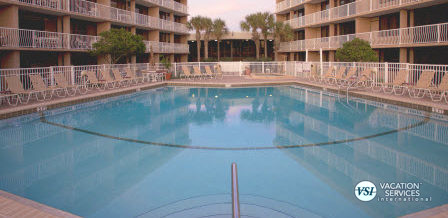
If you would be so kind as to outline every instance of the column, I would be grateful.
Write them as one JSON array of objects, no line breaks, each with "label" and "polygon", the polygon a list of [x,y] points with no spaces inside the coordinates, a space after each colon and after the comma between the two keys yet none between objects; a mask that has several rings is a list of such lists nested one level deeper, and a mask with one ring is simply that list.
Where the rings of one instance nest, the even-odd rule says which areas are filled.
[{"label": "column", "polygon": [[230,40],[230,57],[233,62],[233,40]]},{"label": "column", "polygon": [[[330,37],[335,36],[336,36],[335,33],[335,26],[334,24],[330,24],[329,27],[329,35]],[[336,61],[335,58],[335,52],[337,51],[333,50],[330,50],[329,53],[329,62],[333,62]],[[331,0],[330,0],[330,9],[332,4],[333,3],[335,2]]]},{"label": "column", "polygon": [[[149,30],[148,35],[148,41],[150,41],[159,42],[159,34],[160,34],[159,30]],[[148,16],[159,18],[160,14],[159,14],[160,12],[158,7],[150,7],[152,8],[148,8]],[[158,52],[155,47],[152,48],[156,50],[154,53],[154,61],[155,63],[159,63],[160,61],[160,56]],[[151,57],[149,55],[149,59],[148,61],[150,62]]]},{"label": "column", "polygon": [[[67,34],[71,34],[71,29],[70,16],[64,16],[62,19],[62,27],[63,33]],[[69,52],[64,52],[63,57],[63,65],[66,66],[70,66],[71,64],[71,53]],[[69,42],[69,44],[68,47],[70,44]],[[69,38],[68,36],[67,38]]]},{"label": "column", "polygon": [[[19,10],[18,6],[12,5],[11,6],[7,6],[2,8],[0,8],[0,27],[15,28],[19,28],[19,15],[18,10]],[[4,55],[0,57],[0,68],[19,68],[20,66],[20,51],[15,50],[13,51],[4,51]],[[14,43],[9,41],[5,43]]]},{"label": "column", "polygon": [[[406,10],[400,10],[400,28],[404,28],[408,27],[408,11]],[[407,63],[408,61],[408,49],[404,47],[400,47],[400,53],[399,62],[402,63]]]},{"label": "column", "polygon": [[[108,31],[111,29],[111,22],[107,21],[105,22],[98,22],[97,25],[97,35],[98,35],[103,32]],[[99,65],[104,64],[109,64],[109,57],[105,56],[100,56],[97,58],[97,62]],[[110,6],[110,0],[97,0],[97,3],[100,4],[108,6]],[[109,17],[109,14],[107,14],[111,12],[107,10],[105,11],[104,12],[104,17]]]}]

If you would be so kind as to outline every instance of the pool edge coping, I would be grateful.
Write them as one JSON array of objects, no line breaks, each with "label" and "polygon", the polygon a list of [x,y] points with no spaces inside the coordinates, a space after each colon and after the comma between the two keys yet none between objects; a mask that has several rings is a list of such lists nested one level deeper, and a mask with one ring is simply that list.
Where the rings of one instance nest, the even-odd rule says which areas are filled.
[{"label": "pool edge coping", "polygon": [[[207,87],[212,88],[238,88],[247,87],[266,86],[289,85],[297,85],[339,94],[347,94],[347,90],[340,90],[336,87],[328,87],[302,81],[292,80],[294,81],[245,82],[218,83],[171,81],[166,81],[135,86],[98,92],[84,95],[80,95],[72,97],[59,99],[52,101],[45,102],[17,107],[8,108],[0,111],[0,120],[12,118],[43,111],[70,106],[82,103],[94,101],[121,95],[129,94],[141,91],[146,90],[169,86]],[[419,102],[411,102],[404,100],[391,99],[386,97],[377,96],[357,91],[348,91],[349,96],[378,102],[432,113],[448,115],[448,109],[438,108]]]}]

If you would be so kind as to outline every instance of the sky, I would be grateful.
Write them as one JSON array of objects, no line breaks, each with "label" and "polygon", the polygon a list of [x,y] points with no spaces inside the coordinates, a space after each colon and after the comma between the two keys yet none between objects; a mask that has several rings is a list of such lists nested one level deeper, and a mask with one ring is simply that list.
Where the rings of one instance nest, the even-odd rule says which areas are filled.
[{"label": "sky", "polygon": [[240,31],[240,23],[246,15],[257,12],[261,12],[268,11],[272,13],[274,12],[275,4],[275,0],[188,0],[189,10],[190,14],[190,18],[198,15],[205,16],[209,17],[213,19],[218,18],[225,20],[229,31]]}]

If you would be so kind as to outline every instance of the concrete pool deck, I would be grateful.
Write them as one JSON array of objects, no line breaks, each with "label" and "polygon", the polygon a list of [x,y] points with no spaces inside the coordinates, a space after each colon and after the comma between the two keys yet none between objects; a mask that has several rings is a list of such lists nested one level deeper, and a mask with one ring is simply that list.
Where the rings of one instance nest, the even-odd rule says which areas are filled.
[{"label": "concrete pool deck", "polygon": [[5,192],[0,190],[0,217],[19,217],[42,218],[64,217],[71,218],[78,218],[79,216],[74,215],[67,212],[50,207],[22,197]]}]

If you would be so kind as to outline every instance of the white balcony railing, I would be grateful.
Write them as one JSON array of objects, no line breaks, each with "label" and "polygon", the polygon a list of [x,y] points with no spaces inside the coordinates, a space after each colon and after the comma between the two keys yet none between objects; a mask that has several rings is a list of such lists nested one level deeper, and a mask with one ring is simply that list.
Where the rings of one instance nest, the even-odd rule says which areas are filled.
[{"label": "white balcony railing", "polygon": [[[82,35],[53,32],[30,30],[10,28],[0,28],[0,48],[14,48],[12,49],[21,48],[51,49],[74,50],[88,50],[92,49],[92,44],[99,40],[99,36]],[[150,53],[150,44],[153,48],[155,53],[178,53],[185,54],[189,53],[189,48],[188,44],[155,42],[151,41],[144,41],[146,48],[146,52]]]},{"label": "white balcony railing", "polygon": [[[333,21],[339,19],[347,18],[357,16],[362,13],[366,13],[391,7],[395,7],[409,4],[418,2],[421,0],[363,0],[359,0],[354,2],[325,10],[313,13],[300,17],[296,17],[286,21],[288,23],[295,29],[305,27],[305,26],[318,24],[320,23]],[[282,1],[285,2],[290,2],[288,1]]]},{"label": "white balcony railing", "polygon": [[92,44],[98,40],[98,36],[81,35],[42,31],[20,29],[10,28],[0,28],[0,47],[17,48],[28,48],[51,49],[60,49],[83,50],[88,50],[92,48]]},{"label": "white balcony railing", "polygon": [[[124,23],[130,25],[136,25],[167,31],[176,32],[184,34],[188,34],[188,30],[185,24],[175,22],[161,19],[157,17],[153,17],[141,14],[104,5],[84,0],[12,0],[18,2],[40,7],[73,13],[102,19],[106,19],[115,22]],[[156,0],[157,4],[169,4],[176,5],[177,8],[182,7],[177,4],[184,5],[179,3],[175,4],[173,0],[163,0],[165,1]],[[164,3],[166,2],[172,2],[170,3]]]},{"label": "white balcony railing", "polygon": [[279,13],[286,10],[296,6],[303,3],[310,1],[311,0],[284,0],[276,5],[276,8],[275,13]]},{"label": "white balcony railing", "polygon": [[336,49],[341,47],[343,43],[353,40],[355,38],[359,38],[370,42],[372,47],[387,46],[398,46],[402,45],[411,46],[417,44],[427,44],[448,43],[448,23],[441,23],[443,24],[438,24],[396,29],[371,32],[353,34],[328,37],[285,42],[280,44],[280,51],[283,52],[299,51],[325,49]]},{"label": "white balcony railing", "polygon": [[158,53],[174,53],[185,54],[189,53],[189,48],[188,44],[173,43],[169,43],[152,41],[145,41],[146,47],[146,52],[148,52],[149,54],[151,47],[153,50],[153,52]]},{"label": "white balcony railing", "polygon": [[179,12],[186,14],[188,14],[188,6],[184,4],[171,0],[144,0],[146,1],[159,6],[173,10]]}]

